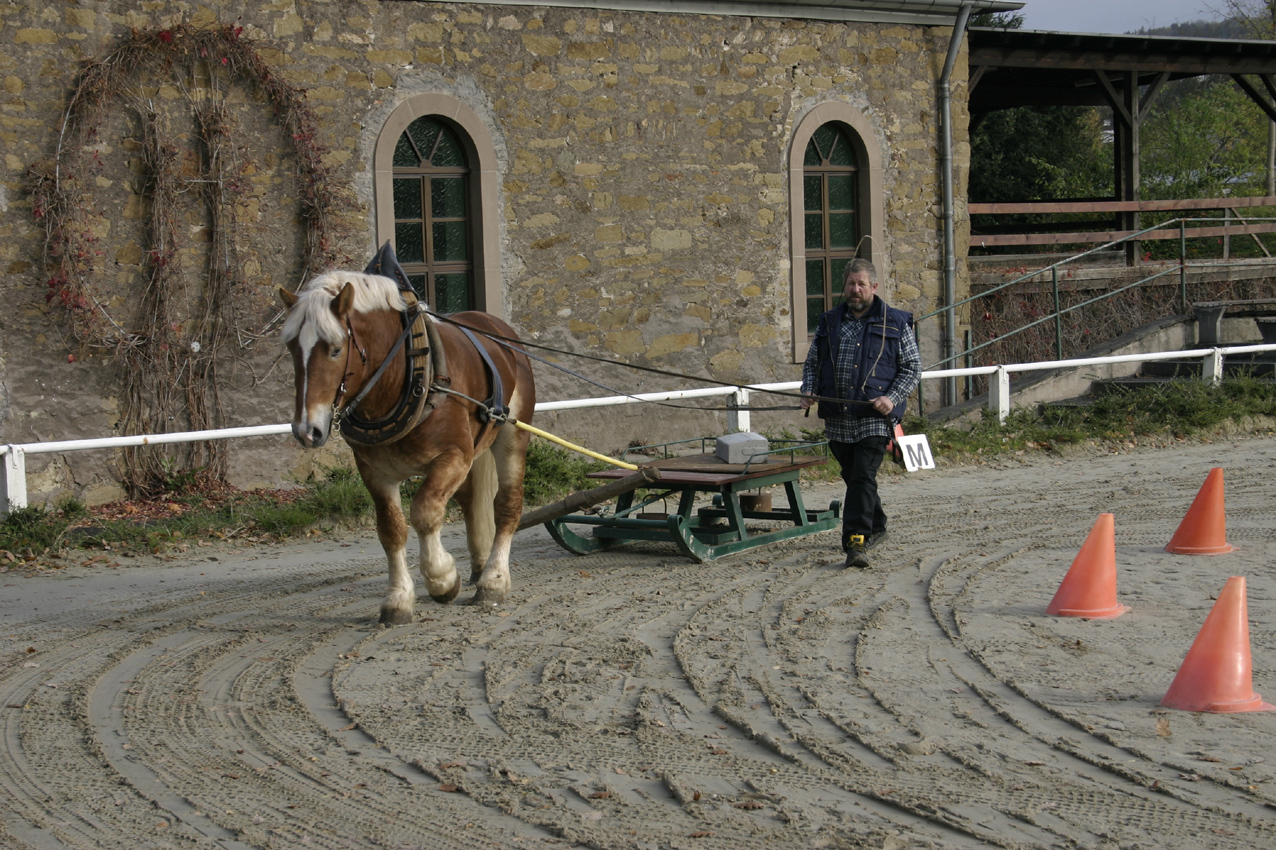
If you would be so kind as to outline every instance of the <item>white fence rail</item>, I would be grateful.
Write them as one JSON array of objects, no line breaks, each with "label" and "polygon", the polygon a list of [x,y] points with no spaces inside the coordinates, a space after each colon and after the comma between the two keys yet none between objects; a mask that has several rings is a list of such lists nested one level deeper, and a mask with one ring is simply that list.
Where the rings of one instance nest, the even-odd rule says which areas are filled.
[{"label": "white fence rail", "polygon": [[[0,445],[0,515],[27,506],[25,459],[28,454],[50,453],[288,434],[291,430],[289,423],[202,431]],[[1122,363],[1201,358],[1202,362],[1201,378],[1215,384],[1222,380],[1224,355],[1276,351],[1276,345],[1245,345],[1174,351],[927,371],[922,372],[922,380],[928,380],[980,375],[990,375],[987,407],[1003,422],[1009,414],[1011,407],[1010,375],[1014,374]],[[538,403],[534,410],[541,412],[707,397],[732,396],[729,413],[729,429],[735,431],[751,430],[748,406],[751,391],[797,391],[800,382],[782,382],[739,387],[715,387],[624,396],[577,399]]]}]

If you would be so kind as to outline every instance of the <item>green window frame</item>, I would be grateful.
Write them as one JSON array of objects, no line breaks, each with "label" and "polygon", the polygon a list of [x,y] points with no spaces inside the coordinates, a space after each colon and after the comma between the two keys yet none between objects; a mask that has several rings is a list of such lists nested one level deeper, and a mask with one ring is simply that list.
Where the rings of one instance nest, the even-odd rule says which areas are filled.
[{"label": "green window frame", "polygon": [[397,141],[393,154],[392,187],[396,254],[414,289],[435,312],[448,314],[476,308],[479,303],[475,292],[474,221],[471,199],[471,167],[467,147],[459,130],[437,116],[423,116],[411,122]]},{"label": "green window frame", "polygon": [[806,291],[805,296],[807,334],[814,334],[820,314],[830,309],[840,300],[842,288],[840,283],[846,266],[858,254],[863,228],[860,198],[860,169],[850,129],[839,122],[828,122],[817,129],[806,146],[802,170]]}]

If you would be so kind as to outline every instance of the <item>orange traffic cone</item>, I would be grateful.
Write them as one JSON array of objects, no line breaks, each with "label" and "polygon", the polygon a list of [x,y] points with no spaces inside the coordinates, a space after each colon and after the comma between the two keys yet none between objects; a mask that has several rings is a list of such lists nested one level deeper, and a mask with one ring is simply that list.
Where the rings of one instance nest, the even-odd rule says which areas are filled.
[{"label": "orange traffic cone", "polygon": [[1187,654],[1176,676],[1161,702],[1162,706],[1186,711],[1232,713],[1276,710],[1275,706],[1266,703],[1253,691],[1245,577],[1230,577],[1226,583]]},{"label": "orange traffic cone", "polygon": [[1117,602],[1114,525],[1114,514],[1102,513],[1099,517],[1046,610],[1047,615],[1105,619],[1113,619],[1131,609]]},{"label": "orange traffic cone", "polygon": [[1235,547],[1226,543],[1223,468],[1213,468],[1209,474],[1184,518],[1167,546],[1166,551],[1177,554],[1221,554],[1233,551]]}]

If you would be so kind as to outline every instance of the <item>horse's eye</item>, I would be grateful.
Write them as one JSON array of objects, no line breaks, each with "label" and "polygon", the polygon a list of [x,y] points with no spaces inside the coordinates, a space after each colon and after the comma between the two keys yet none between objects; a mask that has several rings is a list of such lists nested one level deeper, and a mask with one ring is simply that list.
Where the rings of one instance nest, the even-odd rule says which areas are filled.
[{"label": "horse's eye", "polygon": [[342,353],[342,349],[340,346],[336,346],[331,349],[330,354],[334,357],[338,356]]}]

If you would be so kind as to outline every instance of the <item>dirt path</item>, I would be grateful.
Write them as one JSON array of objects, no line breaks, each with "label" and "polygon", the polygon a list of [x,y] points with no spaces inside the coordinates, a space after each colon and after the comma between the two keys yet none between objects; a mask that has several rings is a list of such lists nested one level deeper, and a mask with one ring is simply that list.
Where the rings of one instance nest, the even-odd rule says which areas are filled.
[{"label": "dirt path", "polygon": [[[0,848],[686,848],[937,847],[1251,848],[1276,846],[1276,712],[1210,716],[1157,708],[1227,576],[1247,576],[1254,688],[1276,702],[1276,442],[1246,439],[1158,450],[925,472],[884,482],[893,535],[868,571],[844,570],[830,532],[697,566],[658,548],[574,558],[537,530],[516,539],[513,600],[499,612],[419,602],[417,623],[385,630],[374,625],[384,581],[383,560],[372,538],[207,553],[163,566],[79,567],[48,575],[0,574]],[[1044,609],[1100,513],[1115,513],[1119,598],[1132,612],[1105,622],[1046,617]],[[1238,551],[1222,556],[1173,556],[1162,551],[1211,468],[1226,469],[1227,537]],[[821,505],[839,494],[827,486],[808,491],[808,504]]]}]

